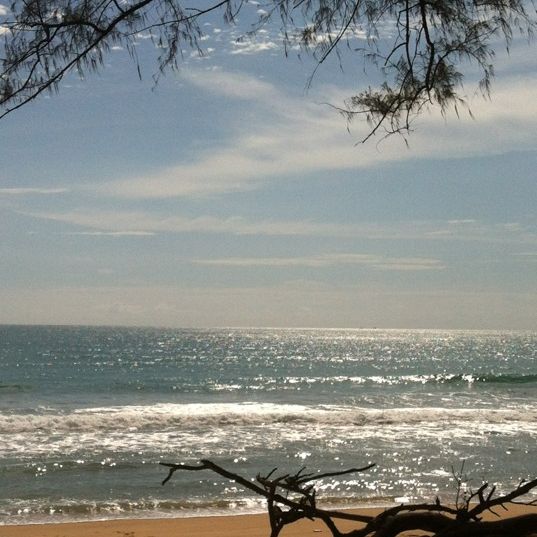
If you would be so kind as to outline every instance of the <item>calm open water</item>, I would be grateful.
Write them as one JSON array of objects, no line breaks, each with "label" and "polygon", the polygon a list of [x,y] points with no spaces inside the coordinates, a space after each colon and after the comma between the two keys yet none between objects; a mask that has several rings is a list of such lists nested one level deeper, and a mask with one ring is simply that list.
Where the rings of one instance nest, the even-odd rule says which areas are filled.
[{"label": "calm open water", "polygon": [[292,472],[303,466],[324,471],[376,462],[377,467],[363,474],[319,482],[320,498],[337,506],[364,504],[379,505],[402,501],[454,497],[452,467],[459,468],[463,460],[471,484],[478,486],[483,478],[498,483],[501,491],[517,485],[521,479],[537,477],[537,333],[440,331],[223,329],[213,330],[182,330],[123,328],[0,326],[0,523],[21,523],[119,517],[181,516],[263,510],[263,503],[228,482],[208,473],[178,474],[164,488],[159,483],[167,473],[157,462],[192,462],[208,457],[249,477],[276,467]]}]

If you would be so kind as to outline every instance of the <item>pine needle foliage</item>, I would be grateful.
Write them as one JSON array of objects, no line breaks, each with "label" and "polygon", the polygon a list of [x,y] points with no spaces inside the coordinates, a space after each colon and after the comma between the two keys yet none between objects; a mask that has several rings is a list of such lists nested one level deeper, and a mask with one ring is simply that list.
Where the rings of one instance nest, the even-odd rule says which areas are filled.
[{"label": "pine needle foliage", "polygon": [[[466,105],[463,84],[463,70],[471,65],[480,72],[479,90],[483,96],[489,96],[494,72],[494,51],[500,41],[508,47],[516,35],[532,38],[536,20],[534,4],[525,0],[266,0],[258,20],[248,32],[251,36],[269,24],[278,24],[286,51],[298,47],[312,54],[319,69],[330,56],[339,56],[344,50],[362,58],[380,72],[383,82],[351,96],[339,110],[349,120],[361,115],[370,123],[370,131],[366,139],[378,133],[385,135],[410,132],[413,119],[426,109],[437,106],[443,113]],[[10,5],[0,5],[0,118],[31,101],[44,92],[57,91],[63,78],[70,72],[78,72],[81,77],[101,69],[112,47],[119,46],[128,51],[138,69],[137,46],[141,36],[150,38],[158,51],[155,75],[179,67],[183,51],[190,48],[202,52],[203,22],[217,14],[228,24],[233,24],[247,3],[241,0],[189,0],[189,5],[183,0],[13,0]]]}]

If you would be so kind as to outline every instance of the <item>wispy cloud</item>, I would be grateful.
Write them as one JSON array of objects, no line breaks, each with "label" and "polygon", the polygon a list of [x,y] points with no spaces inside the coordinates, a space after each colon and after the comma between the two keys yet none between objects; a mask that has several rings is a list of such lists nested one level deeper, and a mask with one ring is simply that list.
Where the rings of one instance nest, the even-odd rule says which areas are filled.
[{"label": "wispy cloud", "polygon": [[234,55],[250,55],[257,54],[263,52],[279,50],[281,47],[281,45],[269,39],[265,39],[261,40],[257,39],[255,40],[240,40],[233,43],[233,47],[230,53]]},{"label": "wispy cloud", "polygon": [[62,188],[50,188],[22,187],[14,187],[12,188],[0,188],[0,196],[13,196],[36,195],[40,195],[59,194],[63,193],[68,192],[68,189]]},{"label": "wispy cloud", "polygon": [[[411,159],[425,159],[497,154],[512,150],[534,150],[536,139],[527,133],[537,131],[537,101],[527,80],[513,79],[496,86],[493,103],[476,97],[471,103],[476,120],[466,116],[446,120],[438,111],[423,115],[410,141],[410,150],[399,137],[391,137],[376,147],[373,142],[355,147],[354,142],[364,137],[370,127],[360,122],[351,125],[351,136],[345,130],[344,120],[330,107],[313,102],[311,97],[292,97],[272,84],[253,76],[216,69],[188,71],[183,79],[203,92],[215,94],[218,98],[242,101],[243,111],[256,110],[245,122],[243,113],[229,127],[227,141],[222,145],[198,152],[191,160],[138,176],[130,177],[96,187],[101,194],[130,198],[152,198],[205,196],[258,188],[268,181],[305,177],[308,173],[344,170],[358,170]],[[341,103],[353,90],[324,89],[326,101]]]},{"label": "wispy cloud", "polygon": [[89,236],[129,237],[143,237],[152,236],[156,233],[145,231],[81,231],[79,232],[62,232],[63,235]]},{"label": "wispy cloud", "polygon": [[124,234],[187,233],[201,233],[247,235],[343,237],[356,239],[389,240],[460,241],[478,241],[492,243],[537,244],[537,232],[520,224],[487,224],[476,221],[457,225],[452,222],[434,221],[413,221],[378,224],[359,223],[349,224],[303,220],[251,220],[236,215],[225,218],[210,216],[188,217],[173,215],[158,214],[147,211],[121,211],[79,210],[67,212],[18,212],[27,216],[60,222],[85,228],[81,233],[103,234],[108,233]]},{"label": "wispy cloud", "polygon": [[220,98],[244,101],[255,108],[255,113],[247,123],[239,119],[229,127],[229,141],[225,145],[200,152],[191,161],[162,169],[143,176],[127,178],[98,187],[99,193],[129,198],[160,198],[178,196],[203,196],[257,188],[268,180],[285,177],[301,177],[309,172],[333,169],[347,169],[359,167],[365,163],[353,146],[352,138],[346,134],[343,121],[334,111],[320,105],[298,99],[291,98],[271,84],[252,76],[216,70],[188,72],[184,79],[204,92],[216,94]]},{"label": "wispy cloud", "polygon": [[153,234],[157,232],[166,233],[227,233],[239,235],[258,235],[291,236],[295,235],[306,236],[353,236],[354,230],[352,226],[304,221],[275,221],[267,220],[253,221],[240,217],[219,218],[211,216],[203,216],[192,218],[177,216],[166,216],[158,215],[147,212],[132,212],[79,211],[60,213],[23,213],[29,216],[66,223],[92,229],[78,233],[91,234],[102,234],[106,233],[127,234]]},{"label": "wispy cloud", "polygon": [[452,220],[448,220],[447,223],[451,226],[455,226],[471,224],[475,224],[477,220],[473,219],[454,219]]},{"label": "wispy cloud", "polygon": [[215,69],[199,70],[192,69],[182,74],[182,78],[189,83],[205,91],[234,99],[261,101],[263,102],[283,99],[284,95],[272,84],[253,76],[238,72],[230,73],[220,69],[214,68]]},{"label": "wispy cloud", "polygon": [[537,263],[537,251],[533,252],[521,252],[512,254],[512,256],[520,262],[523,263]]},{"label": "wispy cloud", "polygon": [[403,271],[443,270],[445,266],[440,259],[416,257],[391,257],[367,254],[340,253],[338,254],[327,254],[315,256],[297,257],[269,257],[259,258],[243,257],[212,259],[195,259],[191,263],[202,265],[229,267],[270,267],[275,268],[282,267],[298,267],[321,268],[339,265],[348,265],[367,266],[375,269]]}]

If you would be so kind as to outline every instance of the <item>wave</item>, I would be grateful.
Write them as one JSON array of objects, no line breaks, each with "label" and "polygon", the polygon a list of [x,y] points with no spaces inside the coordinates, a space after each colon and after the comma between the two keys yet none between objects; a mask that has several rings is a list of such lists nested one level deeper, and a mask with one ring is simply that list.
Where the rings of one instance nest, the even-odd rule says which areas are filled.
[{"label": "wave", "polygon": [[[39,500],[21,501],[13,500],[6,504],[0,506],[0,513],[4,519],[0,524],[25,524],[29,522],[52,523],[62,521],[98,520],[120,518],[145,518],[182,517],[240,514],[266,513],[266,505],[264,499],[258,497],[240,496],[228,498],[216,497],[210,498],[181,500],[169,499],[142,499],[132,500],[122,499],[106,501],[86,501],[65,499],[56,501]],[[331,508],[373,507],[394,505],[395,496],[381,496],[373,494],[362,496],[325,496],[319,501],[320,507]]]},{"label": "wave", "polygon": [[243,426],[248,427],[277,425],[306,426],[362,427],[395,424],[400,425],[473,422],[498,424],[518,422],[537,423],[537,408],[529,406],[503,409],[416,407],[384,409],[375,409],[325,405],[312,407],[292,404],[252,403],[218,403],[214,404],[159,404],[147,406],[132,406],[106,407],[76,410],[68,413],[22,414],[0,415],[0,434],[36,433],[43,432],[49,434],[72,432],[110,431],[124,433],[144,431],[198,429],[208,427],[224,427]]},{"label": "wave", "polygon": [[[209,380],[201,384],[186,383],[138,382],[114,382],[114,392],[145,392],[150,393],[173,392],[178,393],[265,392],[292,391],[303,387],[348,385],[379,386],[444,385],[460,385],[499,384],[504,386],[537,383],[537,374],[524,374],[441,373],[437,374],[376,375],[353,376],[349,375],[325,376],[247,377],[238,378],[231,382]],[[33,387],[28,385],[13,383],[0,384],[0,395],[32,391]],[[111,389],[105,386],[101,389],[107,392]],[[98,387],[95,392],[99,393]]]},{"label": "wave", "polygon": [[[15,500],[6,505],[0,507],[0,512],[11,523],[16,523],[18,518],[22,518],[24,523],[35,518],[44,522],[43,518],[60,517],[70,519],[86,519],[123,517],[127,516],[132,517],[163,516],[167,514],[175,516],[194,516],[202,514],[215,514],[238,509],[244,512],[261,512],[264,508],[264,503],[262,499],[252,498],[239,498],[229,499],[213,498],[215,499],[194,500],[150,499],[98,501],[62,500],[49,502],[40,500],[19,502]],[[56,520],[47,520],[54,523]]]},{"label": "wave", "polygon": [[487,383],[510,384],[534,383],[537,382],[537,374],[489,374],[470,373],[466,374],[449,374],[427,375],[405,375],[398,377],[369,377],[369,380],[373,382],[384,383],[383,378],[388,383],[404,384],[411,383],[422,383],[427,384],[432,383],[447,384],[470,383]]},{"label": "wave", "polygon": [[0,384],[0,394],[5,393],[14,393],[23,391],[27,391],[30,387],[19,384]]},{"label": "wave", "polygon": [[[537,374],[493,374],[471,373],[440,373],[436,374],[374,375],[288,376],[266,376],[240,377],[227,381],[207,379],[200,383],[196,383],[191,380],[168,379],[162,380],[155,379],[151,380],[123,382],[115,381],[112,388],[107,385],[101,387],[101,391],[119,393],[180,393],[184,394],[201,393],[206,394],[227,392],[244,393],[294,391],[300,389],[331,386],[336,387],[350,385],[359,385],[375,387],[380,385],[389,386],[435,385],[514,384],[537,383]],[[18,390],[25,390],[25,386],[19,386]],[[95,393],[99,393],[99,388],[95,387]]]},{"label": "wave", "polygon": [[477,376],[475,380],[478,382],[499,383],[504,384],[516,384],[537,383],[537,374],[518,375],[504,374],[500,374],[498,375],[491,375]]},{"label": "wave", "polygon": [[427,384],[432,383],[447,384],[470,383],[494,383],[507,384],[511,383],[516,384],[537,382],[537,374],[518,375],[516,374],[490,374],[468,373],[466,374],[448,374],[426,375],[405,375],[398,377],[382,377],[378,380],[370,377],[373,382],[383,383],[382,378],[388,379],[388,384],[392,379],[397,383],[422,383]]},{"label": "wave", "polygon": [[[395,385],[444,384],[516,384],[537,383],[537,374],[486,374],[474,373],[452,374],[443,373],[441,374],[390,375],[353,376],[301,377],[287,377],[283,378],[269,377],[248,379],[243,378],[231,383],[209,383],[204,386],[204,391],[254,391],[258,390],[269,391],[287,390],[302,386],[352,384],[358,384],[367,386],[382,385],[397,386]],[[182,386],[180,391],[191,391],[189,386]]]}]

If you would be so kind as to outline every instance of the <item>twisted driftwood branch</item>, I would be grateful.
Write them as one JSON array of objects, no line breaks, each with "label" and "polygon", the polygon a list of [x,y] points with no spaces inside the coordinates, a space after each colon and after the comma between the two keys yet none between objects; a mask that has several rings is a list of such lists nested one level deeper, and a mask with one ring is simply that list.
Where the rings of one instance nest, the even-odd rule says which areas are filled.
[{"label": "twisted driftwood branch", "polygon": [[[168,482],[176,471],[194,471],[209,470],[240,485],[266,499],[271,530],[270,537],[277,537],[285,526],[301,519],[319,519],[327,526],[333,537],[395,537],[406,531],[425,531],[436,537],[537,537],[537,512],[493,521],[482,521],[481,516],[487,511],[497,515],[493,509],[498,506],[506,510],[508,504],[537,505],[537,500],[522,502],[517,500],[537,487],[537,479],[522,483],[510,493],[495,497],[496,487],[483,483],[476,492],[469,491],[465,496],[465,500],[454,507],[443,505],[437,497],[435,503],[428,503],[394,506],[375,516],[352,513],[347,511],[328,510],[317,507],[315,481],[324,478],[362,472],[376,466],[372,464],[363,467],[318,474],[305,472],[305,467],[294,474],[276,475],[276,468],[264,476],[258,474],[255,480],[249,480],[205,458],[196,465],[159,463],[169,469],[168,474],[161,484]],[[335,522],[342,519],[355,522],[362,526],[345,533],[339,530]],[[457,499],[461,495],[462,479],[457,479],[458,488]]]}]

